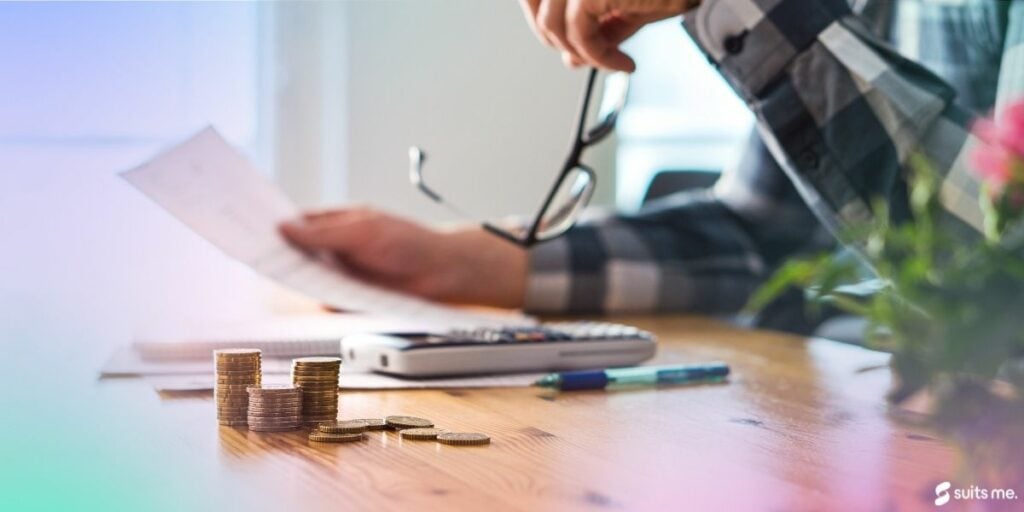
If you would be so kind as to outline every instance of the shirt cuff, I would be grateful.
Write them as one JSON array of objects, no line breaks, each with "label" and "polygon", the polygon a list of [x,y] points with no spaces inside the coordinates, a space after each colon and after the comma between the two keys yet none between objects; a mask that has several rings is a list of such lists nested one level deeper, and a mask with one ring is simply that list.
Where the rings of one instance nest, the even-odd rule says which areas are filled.
[{"label": "shirt cuff", "polygon": [[570,263],[570,249],[568,238],[564,236],[536,245],[530,249],[529,258],[529,272],[524,307],[526,311],[537,313],[548,313],[563,312],[568,309],[570,301],[571,280]]},{"label": "shirt cuff", "polygon": [[817,37],[825,28],[851,12],[846,0],[789,0],[771,1],[749,0],[706,0],[699,7],[684,17],[684,28],[737,92],[749,103],[753,103],[773,84],[792,60],[815,41]]}]

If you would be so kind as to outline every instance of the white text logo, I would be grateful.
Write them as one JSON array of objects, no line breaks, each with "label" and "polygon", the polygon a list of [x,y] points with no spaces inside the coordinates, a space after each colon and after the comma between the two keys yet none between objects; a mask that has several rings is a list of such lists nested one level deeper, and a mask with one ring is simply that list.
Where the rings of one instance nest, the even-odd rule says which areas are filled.
[{"label": "white text logo", "polygon": [[951,483],[947,481],[938,484],[935,489],[936,498],[935,505],[940,506],[947,504],[951,500],[1015,500],[1019,498],[1014,489],[1008,488],[1004,489],[998,488],[986,489],[974,485],[964,488],[952,488]]}]

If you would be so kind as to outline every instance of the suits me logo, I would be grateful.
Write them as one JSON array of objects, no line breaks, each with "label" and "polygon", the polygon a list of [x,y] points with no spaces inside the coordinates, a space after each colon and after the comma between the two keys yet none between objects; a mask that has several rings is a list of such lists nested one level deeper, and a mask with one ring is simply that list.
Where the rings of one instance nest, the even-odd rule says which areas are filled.
[{"label": "suits me logo", "polygon": [[952,500],[992,500],[996,501],[1011,500],[1017,500],[1019,497],[1014,489],[1010,488],[1003,489],[999,488],[986,489],[974,485],[964,488],[952,488],[950,481],[946,481],[938,484],[935,488],[936,498],[934,502],[936,506],[942,506],[948,503]]},{"label": "suits me logo", "polygon": [[950,482],[946,481],[941,483],[936,486],[935,491],[937,497],[935,500],[935,505],[940,506],[944,505],[949,502],[950,496],[948,490],[951,486]]}]

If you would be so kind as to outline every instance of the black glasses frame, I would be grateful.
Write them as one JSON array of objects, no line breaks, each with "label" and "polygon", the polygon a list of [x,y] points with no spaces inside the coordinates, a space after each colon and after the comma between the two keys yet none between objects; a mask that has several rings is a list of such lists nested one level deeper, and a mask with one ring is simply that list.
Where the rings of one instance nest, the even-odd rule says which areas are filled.
[{"label": "black glasses frame", "polygon": [[[616,107],[596,125],[588,130],[585,129],[598,71],[592,67],[589,73],[582,97],[578,116],[573,132],[573,141],[568,154],[552,186],[524,234],[519,235],[486,221],[481,222],[482,227],[487,231],[503,239],[526,248],[562,235],[577,221],[575,217],[558,231],[549,233],[543,237],[539,235],[544,220],[552,208],[555,196],[575,169],[587,173],[592,184],[596,184],[596,175],[592,169],[584,164],[580,160],[584,150],[606,138],[614,129],[626,97],[627,91],[623,91]],[[423,178],[422,168],[427,156],[420,148],[414,147],[409,149],[410,169],[410,181],[423,193],[436,202],[443,204],[460,215],[466,215],[446,201],[426,184]],[[590,185],[578,206],[585,206],[591,198],[595,185]]]}]

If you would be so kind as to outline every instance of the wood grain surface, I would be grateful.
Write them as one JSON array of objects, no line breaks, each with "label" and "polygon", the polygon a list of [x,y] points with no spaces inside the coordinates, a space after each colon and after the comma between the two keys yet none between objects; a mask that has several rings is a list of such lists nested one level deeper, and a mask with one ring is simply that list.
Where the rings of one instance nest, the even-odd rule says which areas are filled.
[{"label": "wood grain surface", "polygon": [[[33,409],[59,410],[64,421],[35,423],[31,431],[14,433],[25,445],[4,450],[18,465],[9,493],[0,503],[48,510],[59,495],[26,493],[26,487],[75,489],[79,509],[166,510],[549,510],[931,510],[935,484],[955,476],[954,453],[929,433],[914,430],[890,420],[883,397],[890,380],[888,369],[865,370],[886,363],[887,355],[823,340],[806,340],[772,333],[742,331],[696,317],[620,317],[613,320],[637,324],[659,335],[658,363],[727,361],[733,368],[729,383],[627,391],[558,393],[534,388],[428,391],[344,392],[339,394],[341,419],[404,414],[427,417],[444,429],[489,433],[493,441],[488,447],[456,447],[400,440],[394,432],[372,432],[366,442],[340,445],[309,443],[303,432],[269,434],[218,426],[210,393],[156,394],[145,382],[132,379],[98,382],[67,377],[33,389],[19,412],[30,415]],[[21,356],[31,362],[33,348],[25,346]]]}]

